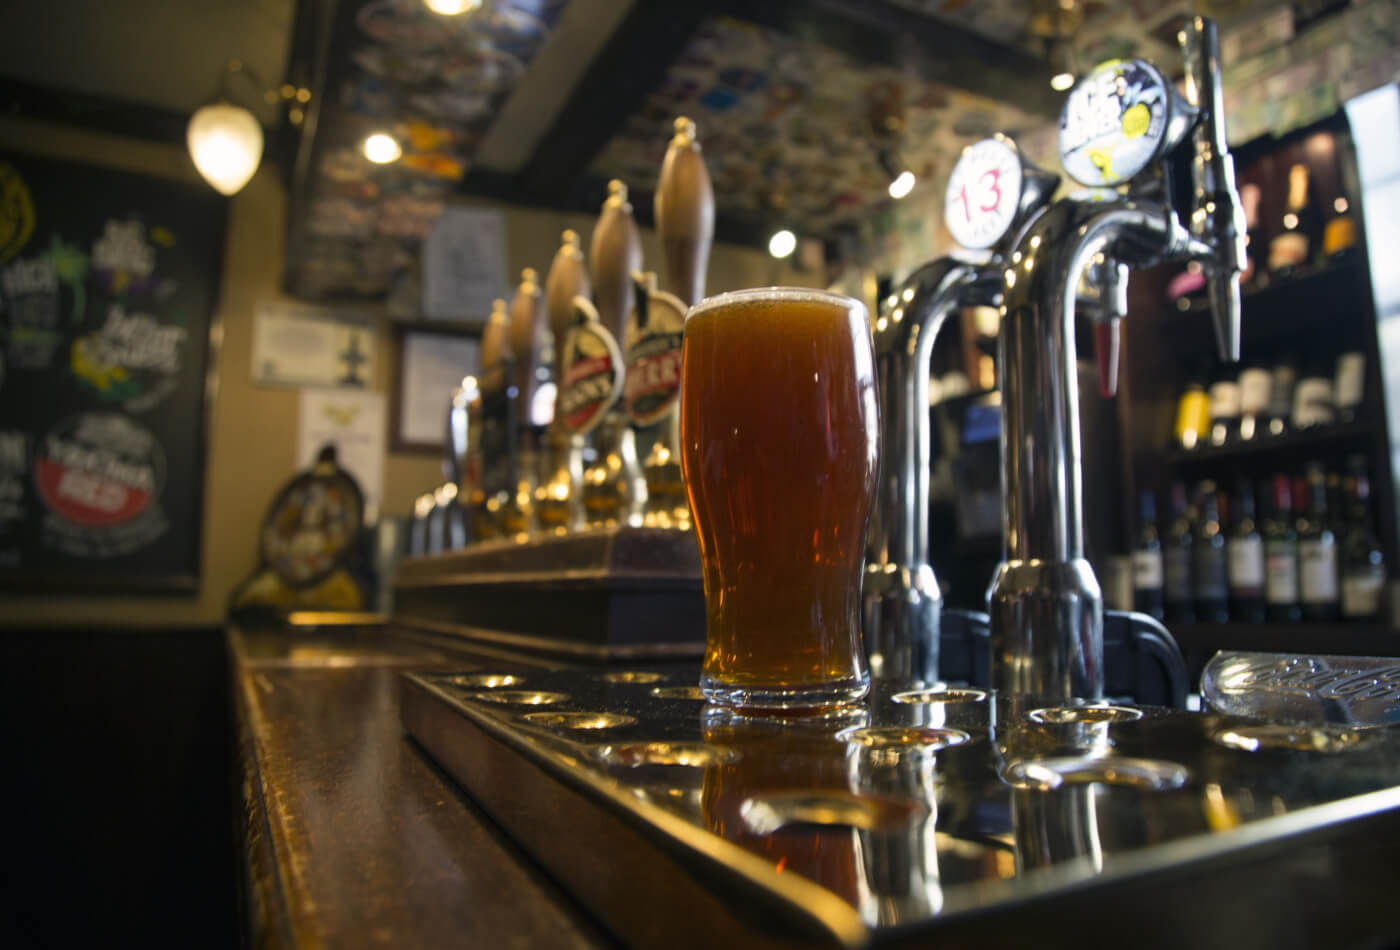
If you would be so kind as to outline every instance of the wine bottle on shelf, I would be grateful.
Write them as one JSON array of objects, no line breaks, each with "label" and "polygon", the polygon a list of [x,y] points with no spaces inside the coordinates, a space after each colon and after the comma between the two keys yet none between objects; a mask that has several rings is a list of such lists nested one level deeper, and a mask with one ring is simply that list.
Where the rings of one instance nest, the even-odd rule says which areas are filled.
[{"label": "wine bottle on shelf", "polygon": [[1348,459],[1348,476],[1346,483],[1348,500],[1347,511],[1348,516],[1341,549],[1341,613],[1344,619],[1355,621],[1373,620],[1378,612],[1385,575],[1384,557],[1375,533],[1369,498],[1369,478],[1364,456],[1354,456]]},{"label": "wine bottle on shelf", "polygon": [[1214,481],[1206,480],[1198,484],[1196,506],[1197,516],[1193,541],[1194,581],[1197,622],[1224,623],[1230,620],[1228,602],[1228,564],[1225,533],[1221,524],[1217,487]]},{"label": "wine bottle on shelf", "polygon": [[1359,415],[1364,393],[1365,371],[1365,355],[1359,351],[1351,351],[1341,354],[1337,360],[1334,389],[1334,397],[1337,421],[1343,423],[1355,421]]},{"label": "wine bottle on shelf", "polygon": [[1163,550],[1156,522],[1156,500],[1153,491],[1142,491],[1139,500],[1139,527],[1132,554],[1134,593],[1134,609],[1160,620],[1165,618]]},{"label": "wine bottle on shelf", "polygon": [[1288,175],[1288,195],[1285,211],[1281,218],[1280,229],[1270,243],[1268,262],[1271,274],[1281,279],[1293,276],[1310,265],[1313,255],[1319,250],[1321,234],[1321,221],[1312,198],[1308,168],[1305,164],[1296,163],[1290,167]]},{"label": "wine bottle on shelf", "polygon": [[1286,474],[1273,477],[1270,516],[1266,519],[1264,532],[1265,544],[1266,578],[1265,589],[1267,619],[1277,622],[1295,622],[1301,618],[1298,588],[1298,566],[1297,535],[1293,517],[1292,490],[1291,480]]},{"label": "wine bottle on shelf", "polygon": [[1333,621],[1339,614],[1338,555],[1336,538],[1329,520],[1325,471],[1320,464],[1313,462],[1306,467],[1307,505],[1298,523],[1299,596],[1304,620]]},{"label": "wine bottle on shelf", "polygon": [[1221,379],[1212,384],[1209,394],[1211,423],[1210,434],[1211,445],[1221,446],[1234,441],[1238,438],[1241,410],[1241,395],[1238,383],[1231,379]]},{"label": "wine bottle on shelf", "polygon": [[1291,418],[1294,390],[1297,374],[1294,364],[1290,359],[1275,364],[1271,375],[1269,408],[1267,412],[1268,418],[1268,434],[1275,436],[1282,435],[1291,429]]},{"label": "wine bottle on shelf", "polygon": [[1321,366],[1315,368],[1299,379],[1295,388],[1292,415],[1292,424],[1295,429],[1302,430],[1333,424],[1336,420],[1334,402],[1333,378]]},{"label": "wine bottle on shelf", "polygon": [[1184,484],[1175,481],[1171,487],[1171,520],[1163,547],[1165,612],[1168,622],[1191,623],[1196,619],[1194,598],[1192,553],[1193,541],[1192,525]]},{"label": "wine bottle on shelf", "polygon": [[1253,482],[1245,477],[1238,481],[1231,506],[1232,524],[1227,543],[1230,614],[1232,620],[1251,623],[1262,623],[1265,618],[1265,563],[1263,539],[1256,520],[1255,492]]},{"label": "wine bottle on shelf", "polygon": [[1243,441],[1248,441],[1267,433],[1267,425],[1272,376],[1268,369],[1253,367],[1241,372],[1239,378],[1240,407],[1239,430],[1239,438]]}]

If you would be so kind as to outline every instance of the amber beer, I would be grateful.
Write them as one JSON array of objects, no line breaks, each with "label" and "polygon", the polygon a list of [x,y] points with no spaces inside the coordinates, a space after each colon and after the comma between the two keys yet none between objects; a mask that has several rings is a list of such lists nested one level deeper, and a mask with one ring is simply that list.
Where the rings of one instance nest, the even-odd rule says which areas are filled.
[{"label": "amber beer", "polygon": [[869,687],[858,622],[865,533],[877,482],[878,423],[871,339],[864,307],[855,300],[814,290],[768,288],[721,295],[696,304],[685,319],[680,432],[685,480],[702,558],[707,609],[707,646],[701,684],[711,702],[754,707],[812,707],[859,699]]}]

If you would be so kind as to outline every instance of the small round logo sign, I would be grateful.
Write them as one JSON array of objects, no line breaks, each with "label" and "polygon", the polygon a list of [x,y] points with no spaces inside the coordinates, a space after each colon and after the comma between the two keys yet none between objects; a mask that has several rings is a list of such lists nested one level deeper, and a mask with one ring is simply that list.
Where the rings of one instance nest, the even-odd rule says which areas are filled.
[{"label": "small round logo sign", "polygon": [[1116,60],[1099,65],[1070,91],[1060,118],[1059,145],[1064,170],[1077,182],[1091,187],[1114,186],[1132,179],[1157,156],[1165,136],[1170,105],[1170,91],[1162,75],[1151,64],[1138,60]]},{"label": "small round logo sign", "polygon": [[964,150],[950,176],[945,199],[945,220],[950,233],[958,243],[969,249],[983,249],[991,247],[1006,233],[1015,218],[1020,199],[1023,175],[1019,154],[1011,141],[1003,136],[996,136],[971,145]]},{"label": "small round logo sign", "polygon": [[576,314],[584,316],[567,333],[561,358],[562,373],[556,411],[556,415],[570,431],[581,434],[590,431],[599,424],[607,411],[621,395],[624,370],[622,354],[612,334],[600,323],[596,310],[585,298],[576,297],[573,303]]},{"label": "small round logo sign", "polygon": [[47,508],[73,525],[89,528],[112,526],[131,521],[153,504],[164,486],[165,457],[153,434],[121,415],[113,413],[84,413],[59,424],[41,439],[36,452],[34,475],[39,494]]},{"label": "small round logo sign", "polygon": [[684,325],[686,308],[679,298],[664,292],[652,292],[649,296],[645,326],[635,312],[627,330],[626,378],[624,395],[626,414],[638,426],[651,425],[663,419],[677,402],[679,397]]}]

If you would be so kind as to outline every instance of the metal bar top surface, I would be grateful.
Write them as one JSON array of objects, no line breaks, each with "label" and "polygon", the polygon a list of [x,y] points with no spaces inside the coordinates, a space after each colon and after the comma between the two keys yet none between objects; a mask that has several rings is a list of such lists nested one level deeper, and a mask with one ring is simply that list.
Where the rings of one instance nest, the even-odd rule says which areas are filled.
[{"label": "metal bar top surface", "polygon": [[243,827],[249,894],[249,942],[259,946],[501,946],[592,949],[612,944],[405,735],[399,721],[399,673],[443,667],[445,655],[392,637],[380,630],[356,630],[330,637],[300,633],[248,633],[236,629],[229,632],[242,767]]},{"label": "metal bar top surface", "polygon": [[[501,666],[471,673],[408,674],[401,706],[413,736],[585,904],[630,944],[702,933],[704,942],[765,946],[877,947],[1028,939],[1040,946],[1081,946],[1086,933],[1112,918],[1135,928],[1141,946],[1191,942],[1233,946],[1352,945],[1400,935],[1387,903],[1400,874],[1400,730],[1272,723],[1236,716],[1114,705],[1063,706],[969,688],[944,687],[883,696],[829,718],[741,716],[704,704],[692,669],[530,670]],[[596,858],[604,846],[627,858],[635,901],[617,901],[618,872]],[[482,779],[482,771],[515,775],[508,798]],[[649,909],[664,904],[677,925],[658,935]]]}]

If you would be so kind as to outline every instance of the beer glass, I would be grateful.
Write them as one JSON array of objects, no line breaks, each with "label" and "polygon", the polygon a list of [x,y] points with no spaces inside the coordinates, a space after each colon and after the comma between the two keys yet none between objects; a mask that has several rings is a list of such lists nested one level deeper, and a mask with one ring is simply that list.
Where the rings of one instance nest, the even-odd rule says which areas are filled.
[{"label": "beer glass", "polygon": [[878,465],[878,421],[872,344],[864,305],[844,296],[800,288],[763,288],[706,298],[690,310],[685,321],[681,400],[681,442],[685,481],[702,560],[707,613],[707,647],[700,685],[710,702],[747,708],[814,708],[858,700],[870,687],[858,623],[866,529],[874,498]]}]

